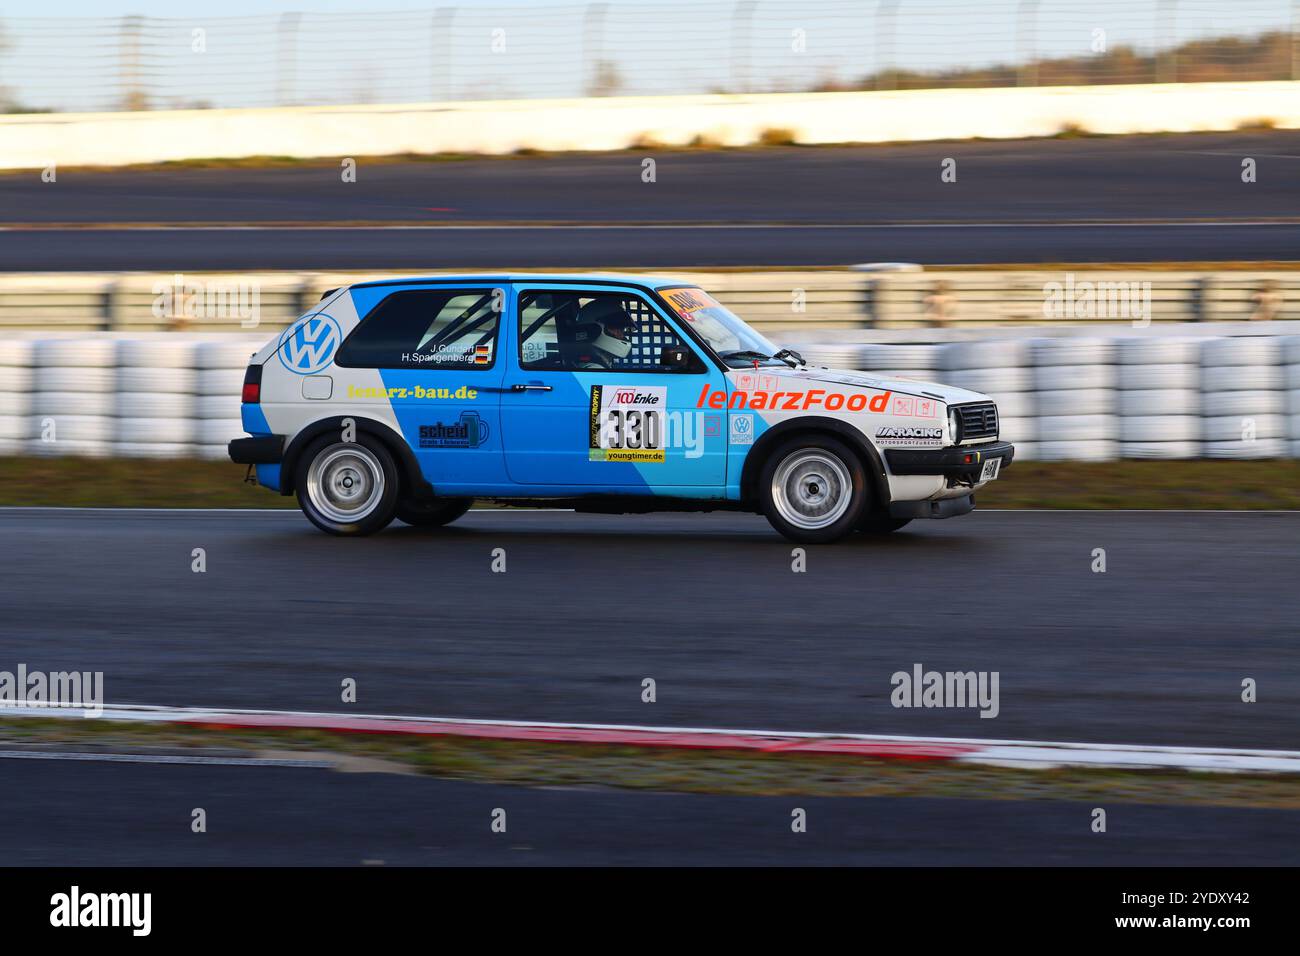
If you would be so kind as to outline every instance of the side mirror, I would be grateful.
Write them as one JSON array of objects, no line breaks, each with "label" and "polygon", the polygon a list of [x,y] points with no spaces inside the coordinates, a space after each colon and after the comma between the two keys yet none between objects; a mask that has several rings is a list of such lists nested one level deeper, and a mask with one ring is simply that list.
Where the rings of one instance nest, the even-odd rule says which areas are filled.
[{"label": "side mirror", "polygon": [[680,346],[666,346],[661,350],[660,359],[660,367],[668,369],[687,369],[693,366],[693,354],[687,348]]}]

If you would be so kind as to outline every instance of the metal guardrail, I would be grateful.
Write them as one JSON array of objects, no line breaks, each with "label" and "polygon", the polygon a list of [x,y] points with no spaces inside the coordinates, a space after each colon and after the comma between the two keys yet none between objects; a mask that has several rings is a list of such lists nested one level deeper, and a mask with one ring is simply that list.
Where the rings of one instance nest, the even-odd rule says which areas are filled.
[{"label": "metal guardrail", "polygon": [[[1053,271],[871,272],[822,271],[708,272],[674,273],[685,280],[697,282],[761,331],[807,334],[812,330],[837,333],[865,329],[974,329],[1029,325],[1088,326],[1161,324],[1175,322],[1300,321],[1300,272],[1057,272]],[[311,307],[326,290],[364,279],[390,277],[382,273],[119,275],[0,275],[0,334],[5,330],[137,332],[179,330],[245,333],[282,328]]]},{"label": "metal guardrail", "polygon": [[1235,0],[1227,17],[1223,0],[992,0],[977,4],[948,0],[666,0],[662,2],[551,2],[524,4],[431,3],[425,10],[377,11],[358,3],[355,11],[246,16],[72,18],[10,17],[0,22],[0,109],[83,111],[285,106],[624,95],[1146,83],[1300,79],[1300,10],[1294,0]]},{"label": "metal guardrail", "polygon": [[1082,272],[1029,271],[1023,272],[890,273],[870,280],[864,293],[864,320],[873,327],[954,326],[1061,323],[1122,323],[1140,326],[1153,322],[1283,321],[1300,319],[1300,272]]}]

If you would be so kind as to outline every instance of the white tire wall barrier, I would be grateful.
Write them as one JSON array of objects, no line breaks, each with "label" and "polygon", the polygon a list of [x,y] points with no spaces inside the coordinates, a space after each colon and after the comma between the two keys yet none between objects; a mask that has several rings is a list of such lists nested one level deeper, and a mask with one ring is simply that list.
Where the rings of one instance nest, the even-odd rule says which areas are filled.
[{"label": "white tire wall barrier", "polygon": [[[1018,460],[1076,460],[1300,457],[1300,336],[1257,335],[1258,326],[1244,326],[1241,335],[1169,337],[1103,336],[964,341],[937,346],[935,381],[988,394],[998,403],[1002,438],[1016,444]],[[857,359],[852,368],[915,378],[907,369],[931,364],[923,345],[841,344],[806,347],[824,365]]]},{"label": "white tire wall barrier", "polygon": [[1031,364],[1032,340],[1022,338],[996,341],[975,341],[951,343],[939,348],[937,381],[987,394],[997,402],[1001,423],[1000,434],[1017,446],[1017,457],[1023,460],[1032,460],[1038,457],[1037,442],[1038,434],[1036,405]]},{"label": "white tire wall barrier", "polygon": [[1037,437],[1037,457],[1047,462],[1074,459],[1103,462],[1119,457],[1118,420],[1115,414],[1115,345],[1109,338],[1081,338],[1065,339],[1041,338],[1032,343],[1031,358],[1034,368],[1035,401],[1039,418]]},{"label": "white tire wall barrier", "polygon": [[1288,457],[1300,458],[1300,336],[1292,336],[1282,340],[1282,357],[1284,364],[1284,383],[1286,390],[1286,413],[1288,417]]},{"label": "white tire wall barrier", "polygon": [[[1300,336],[1263,336],[1258,325],[1243,324],[1233,336],[1142,336],[980,339],[939,344],[793,343],[811,364],[953,385],[988,394],[999,404],[1002,437],[1015,443],[1021,460],[1078,460],[1220,458],[1237,459],[1300,458]],[[0,455],[226,459],[226,442],[245,433],[240,420],[240,392],[247,360],[266,340],[219,334],[161,333],[151,334],[87,333],[56,338],[0,338]]]},{"label": "white tire wall barrier", "polygon": [[87,337],[36,341],[31,352],[32,377],[31,413],[26,435],[26,449],[30,454],[50,456],[110,457],[112,450],[116,396],[116,343],[113,339]]},{"label": "white tire wall barrier", "polygon": [[0,455],[11,456],[23,453],[30,432],[33,376],[32,371],[32,358],[34,343],[28,340],[12,340],[0,339]]},{"label": "white tire wall barrier", "polygon": [[1201,401],[1199,365],[1202,342],[1196,339],[1146,339],[1134,338],[1117,341],[1116,409],[1119,415],[1119,454],[1124,459],[1178,459],[1198,456],[1201,426],[1199,418]]},{"label": "white tire wall barrier", "polygon": [[198,457],[210,460],[224,460],[228,457],[226,447],[229,440],[246,435],[240,417],[240,396],[245,368],[252,352],[265,343],[258,341],[233,341],[222,338],[200,343],[195,352],[196,381],[195,418],[196,423],[195,450]]},{"label": "white tire wall barrier", "polygon": [[144,338],[91,334],[76,337],[0,340],[0,455],[75,456],[133,458],[225,458],[227,441],[245,435],[240,419],[240,392],[247,360],[266,340],[216,336],[217,341],[206,341],[200,336],[173,333]]},{"label": "white tire wall barrier", "polygon": [[171,450],[181,450],[181,457],[191,457],[194,440],[194,389],[196,374],[193,367],[196,344],[192,339],[178,337],[174,339],[124,340],[118,343],[118,401],[113,453],[118,457],[166,458]]},{"label": "white tire wall barrier", "polygon": [[1287,423],[1282,412],[1286,400],[1283,389],[1286,376],[1283,360],[1286,349],[1282,339],[1268,337],[1210,339],[1204,342],[1201,353],[1202,379],[1202,425],[1203,455],[1212,458],[1274,458],[1286,455]]}]

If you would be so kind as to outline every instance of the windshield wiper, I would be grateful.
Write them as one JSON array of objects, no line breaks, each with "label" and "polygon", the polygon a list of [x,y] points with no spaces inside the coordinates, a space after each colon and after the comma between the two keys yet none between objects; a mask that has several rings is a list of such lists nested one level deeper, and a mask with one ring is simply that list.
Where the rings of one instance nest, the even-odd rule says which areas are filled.
[{"label": "windshield wiper", "polygon": [[732,359],[763,361],[771,360],[773,357],[761,352],[752,350],[733,350],[719,353],[720,357],[725,360]]},{"label": "windshield wiper", "polygon": [[788,361],[792,368],[807,364],[801,354],[794,350],[787,348],[782,348],[773,355],[772,358],[780,360]]}]

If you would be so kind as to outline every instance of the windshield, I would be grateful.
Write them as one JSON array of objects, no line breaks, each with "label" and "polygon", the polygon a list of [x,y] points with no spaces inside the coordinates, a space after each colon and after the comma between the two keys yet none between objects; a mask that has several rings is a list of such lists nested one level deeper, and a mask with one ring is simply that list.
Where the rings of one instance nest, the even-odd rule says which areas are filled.
[{"label": "windshield", "polygon": [[678,316],[731,367],[752,366],[756,360],[762,364],[786,364],[771,358],[779,348],[750,327],[745,322],[697,286],[657,290]]}]

